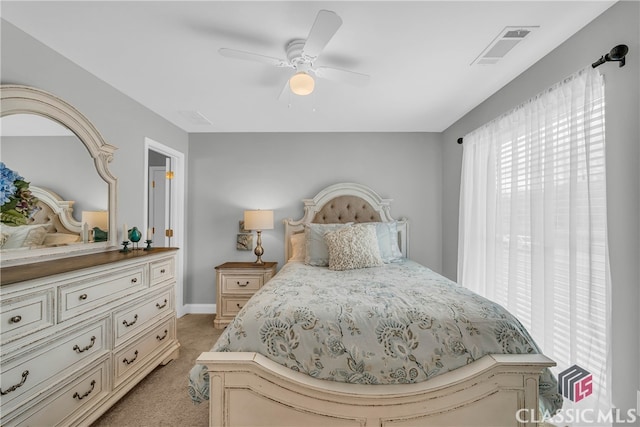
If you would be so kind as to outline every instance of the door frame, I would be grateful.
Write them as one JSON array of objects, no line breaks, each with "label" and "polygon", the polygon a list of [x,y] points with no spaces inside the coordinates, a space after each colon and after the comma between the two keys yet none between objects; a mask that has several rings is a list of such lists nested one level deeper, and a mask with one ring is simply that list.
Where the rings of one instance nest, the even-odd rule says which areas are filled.
[{"label": "door frame", "polygon": [[174,246],[181,249],[177,251],[176,273],[175,302],[177,316],[181,318],[184,314],[184,307],[183,289],[184,279],[184,264],[185,230],[184,223],[185,213],[184,200],[186,192],[185,154],[145,136],[144,147],[145,151],[144,160],[144,172],[143,183],[144,195],[143,199],[144,225],[144,230],[148,229],[148,203],[149,196],[148,191],[149,169],[149,151],[151,150],[171,158],[175,166],[174,171],[174,178],[169,181],[171,188],[170,199],[165,202],[170,204],[170,212],[172,225],[174,232]]}]

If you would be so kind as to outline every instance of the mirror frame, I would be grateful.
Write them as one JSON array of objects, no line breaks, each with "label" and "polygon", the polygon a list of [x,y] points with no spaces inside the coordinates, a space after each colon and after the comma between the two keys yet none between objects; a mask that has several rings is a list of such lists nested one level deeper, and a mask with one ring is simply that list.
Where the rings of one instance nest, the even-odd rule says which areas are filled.
[{"label": "mirror frame", "polygon": [[9,251],[2,254],[2,266],[37,261],[39,257],[56,258],[86,253],[103,251],[118,244],[117,237],[116,215],[117,209],[117,178],[108,170],[108,165],[113,159],[113,154],[117,147],[108,144],[89,120],[69,103],[46,91],[32,87],[20,85],[8,85],[2,84],[0,88],[0,117],[16,114],[32,114],[41,116],[57,122],[72,131],[86,147],[93,161],[98,174],[108,185],[109,238],[107,242],[93,243],[86,243],[74,245],[18,251],[13,254]]}]

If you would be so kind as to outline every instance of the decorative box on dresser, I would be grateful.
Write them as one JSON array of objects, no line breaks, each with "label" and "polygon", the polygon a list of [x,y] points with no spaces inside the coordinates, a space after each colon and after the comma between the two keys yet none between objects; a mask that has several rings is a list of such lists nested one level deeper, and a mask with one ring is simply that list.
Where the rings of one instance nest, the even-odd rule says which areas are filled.
[{"label": "decorative box on dresser", "polygon": [[157,248],[149,251],[138,250],[123,254],[117,250],[2,268],[0,294],[0,390],[0,425],[5,426],[22,425],[26,426],[89,425],[155,368],[177,357],[179,346],[176,334],[175,293],[175,248]]},{"label": "decorative box on dresser", "polygon": [[214,328],[223,328],[230,323],[245,304],[257,290],[258,290],[276,274],[277,262],[265,262],[262,264],[258,264],[250,262],[227,262],[216,267],[216,315],[214,321]]}]

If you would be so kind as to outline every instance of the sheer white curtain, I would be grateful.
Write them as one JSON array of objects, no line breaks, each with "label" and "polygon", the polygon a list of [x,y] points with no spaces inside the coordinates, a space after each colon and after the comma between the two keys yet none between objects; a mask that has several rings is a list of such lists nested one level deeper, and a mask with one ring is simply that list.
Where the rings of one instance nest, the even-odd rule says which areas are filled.
[{"label": "sheer white curtain", "polygon": [[[607,359],[610,337],[610,282],[607,250],[604,109],[604,87],[601,75],[590,67],[576,73],[520,106],[465,136],[461,184],[459,231],[458,280],[461,284],[505,306],[529,329],[543,353],[557,362],[556,374],[576,363],[593,374],[593,395],[581,402],[584,407],[608,410],[610,389]],[[573,405],[565,399],[565,407]]]}]

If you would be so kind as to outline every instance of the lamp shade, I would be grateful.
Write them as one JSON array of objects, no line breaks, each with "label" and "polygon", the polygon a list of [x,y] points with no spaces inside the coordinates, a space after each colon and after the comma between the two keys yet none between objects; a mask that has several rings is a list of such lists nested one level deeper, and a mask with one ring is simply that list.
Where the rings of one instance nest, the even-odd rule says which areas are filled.
[{"label": "lamp shade", "polygon": [[269,210],[248,210],[244,212],[244,228],[247,230],[266,230],[274,228],[274,218],[273,211]]},{"label": "lamp shade", "polygon": [[104,231],[108,230],[108,211],[82,211],[82,223],[87,224],[89,229],[92,229],[96,227]]},{"label": "lamp shade", "polygon": [[310,94],[313,92],[315,84],[313,77],[305,72],[298,72],[290,78],[289,83],[290,88],[293,93],[297,95],[302,95],[302,96]]}]

